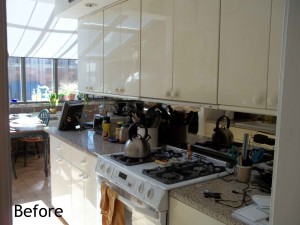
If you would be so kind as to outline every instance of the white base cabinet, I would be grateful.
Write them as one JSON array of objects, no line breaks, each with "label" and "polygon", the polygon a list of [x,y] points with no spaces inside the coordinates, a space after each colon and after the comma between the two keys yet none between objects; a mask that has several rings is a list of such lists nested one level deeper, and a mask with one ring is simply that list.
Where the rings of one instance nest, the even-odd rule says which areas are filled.
[{"label": "white base cabinet", "polygon": [[98,203],[97,200],[97,186],[96,175],[94,171],[95,169],[97,158],[89,154],[79,150],[50,135],[50,148],[51,152],[50,156],[51,168],[51,185],[52,203],[55,208],[62,208],[63,212],[62,216],[69,224],[76,225],[88,225],[99,224],[98,221],[100,217],[97,208]]},{"label": "white base cabinet", "polygon": [[202,225],[225,225],[225,224],[212,218],[193,208],[171,197],[170,199],[169,220],[169,225],[189,225],[193,224]]}]

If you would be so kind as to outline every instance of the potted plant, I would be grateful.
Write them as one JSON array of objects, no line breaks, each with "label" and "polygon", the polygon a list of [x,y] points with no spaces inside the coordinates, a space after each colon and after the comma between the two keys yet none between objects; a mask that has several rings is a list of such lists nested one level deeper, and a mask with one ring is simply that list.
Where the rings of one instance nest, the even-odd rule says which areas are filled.
[{"label": "potted plant", "polygon": [[78,91],[78,83],[75,81],[71,83],[61,83],[59,90],[59,94],[60,93],[64,94],[64,100],[74,100],[75,97]]},{"label": "potted plant", "polygon": [[49,98],[50,106],[50,110],[49,108],[50,113],[54,114],[55,112],[56,114],[57,109],[56,111],[56,107],[58,103],[58,101],[57,96],[55,92],[51,92],[53,93],[50,93]]}]

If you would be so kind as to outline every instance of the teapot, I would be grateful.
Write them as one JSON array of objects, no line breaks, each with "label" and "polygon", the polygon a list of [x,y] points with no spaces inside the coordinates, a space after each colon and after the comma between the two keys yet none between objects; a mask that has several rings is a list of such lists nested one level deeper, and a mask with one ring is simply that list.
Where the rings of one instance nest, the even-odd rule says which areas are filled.
[{"label": "teapot", "polygon": [[146,126],[145,128],[145,132],[143,137],[139,134],[137,134],[138,123],[132,123],[129,128],[128,131],[128,135],[129,139],[126,141],[124,149],[124,156],[126,156],[132,158],[145,158],[149,156],[150,150],[150,145],[148,141],[151,137],[152,136],[148,135],[148,130]]},{"label": "teapot", "polygon": [[[222,116],[217,120],[216,124],[216,128],[215,126],[214,131],[215,132],[212,136],[212,142],[214,146],[215,147],[219,149],[222,148],[230,148],[233,142],[234,137],[233,136],[232,132],[229,130],[230,124],[230,119],[226,116]],[[227,120],[227,124],[226,127],[219,127],[219,123],[225,118]]]}]

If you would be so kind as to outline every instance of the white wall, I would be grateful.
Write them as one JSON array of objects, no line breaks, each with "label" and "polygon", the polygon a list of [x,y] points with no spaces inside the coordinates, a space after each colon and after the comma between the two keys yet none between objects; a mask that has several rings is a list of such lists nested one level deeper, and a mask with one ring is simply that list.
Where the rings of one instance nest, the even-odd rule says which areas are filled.
[{"label": "white wall", "polygon": [[285,61],[283,58],[283,75],[281,79],[279,106],[277,129],[276,133],[278,135],[275,158],[273,187],[272,196],[271,224],[276,225],[300,225],[300,219],[300,169],[300,0],[288,0],[287,5],[286,12],[288,16],[287,25],[287,29],[285,35],[286,40],[285,53]]},{"label": "white wall", "polygon": [[5,1],[0,1],[0,65],[0,69],[1,73],[0,78],[0,94],[1,98],[0,117],[0,179],[0,224],[7,225],[12,224],[11,203],[11,194],[10,153],[10,141],[8,133],[9,132],[8,113],[9,104],[8,101],[8,87],[7,64],[7,53],[6,30],[6,12]]}]

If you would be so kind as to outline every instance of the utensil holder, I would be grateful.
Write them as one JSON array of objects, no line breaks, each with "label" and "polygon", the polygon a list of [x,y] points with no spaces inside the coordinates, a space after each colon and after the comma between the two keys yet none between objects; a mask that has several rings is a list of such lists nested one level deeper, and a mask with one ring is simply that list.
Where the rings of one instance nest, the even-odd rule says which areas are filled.
[{"label": "utensil holder", "polygon": [[236,166],[237,172],[237,179],[239,182],[248,183],[250,180],[251,176],[252,166],[244,166],[238,165]]},{"label": "utensil holder", "polygon": [[[153,148],[158,147],[158,128],[147,128],[148,130],[148,136],[149,134],[151,138],[148,141],[150,145],[150,148]],[[138,127],[138,129],[137,133],[141,135],[143,138],[145,131],[145,129],[143,128]]]}]

